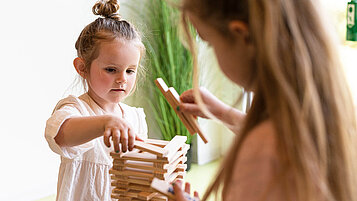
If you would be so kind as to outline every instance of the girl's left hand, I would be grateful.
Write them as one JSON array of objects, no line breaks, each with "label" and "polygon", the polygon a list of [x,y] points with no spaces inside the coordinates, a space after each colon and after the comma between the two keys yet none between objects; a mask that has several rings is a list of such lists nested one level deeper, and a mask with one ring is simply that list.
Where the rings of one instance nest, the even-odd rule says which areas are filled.
[{"label": "girl's left hand", "polygon": [[[176,199],[176,201],[187,201],[189,200],[185,198],[184,192],[186,192],[189,196],[190,194],[190,183],[186,182],[185,185],[185,191],[182,190],[182,182],[181,180],[177,180],[173,185],[174,192]],[[200,201],[199,196],[197,191],[194,191],[194,200],[196,201]]]}]

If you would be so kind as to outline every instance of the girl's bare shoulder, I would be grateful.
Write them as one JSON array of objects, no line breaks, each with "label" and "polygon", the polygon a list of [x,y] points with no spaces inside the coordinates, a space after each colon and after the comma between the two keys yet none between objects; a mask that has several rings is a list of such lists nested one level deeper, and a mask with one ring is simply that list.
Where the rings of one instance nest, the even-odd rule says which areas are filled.
[{"label": "girl's bare shoulder", "polygon": [[279,168],[276,147],[276,132],[271,121],[268,120],[261,123],[252,129],[248,134],[243,143],[235,162],[232,181],[227,194],[227,200],[247,200],[256,201],[261,200],[262,196],[268,196],[269,200],[284,200],[278,186],[271,188],[267,192],[267,188],[271,185],[273,180],[277,177]]},{"label": "girl's bare shoulder", "polygon": [[255,127],[248,133],[246,138],[243,143],[241,152],[243,158],[244,157],[254,158],[263,156],[265,157],[270,156],[269,158],[276,155],[277,135],[276,130],[271,120],[266,120]]}]

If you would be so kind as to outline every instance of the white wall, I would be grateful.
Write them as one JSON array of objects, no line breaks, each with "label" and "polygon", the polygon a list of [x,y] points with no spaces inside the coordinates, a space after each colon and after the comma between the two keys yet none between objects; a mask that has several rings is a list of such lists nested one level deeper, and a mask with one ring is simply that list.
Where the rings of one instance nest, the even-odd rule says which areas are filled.
[{"label": "white wall", "polygon": [[66,91],[71,84],[75,77],[75,73],[72,62],[76,54],[74,44],[82,28],[96,18],[91,13],[91,8],[95,1],[82,0],[70,1],[22,0],[18,1],[1,1],[0,24],[0,116],[0,133],[1,137],[0,144],[0,200],[9,200],[13,201],[22,200],[34,200],[55,193],[59,161],[59,157],[50,150],[44,138],[45,123],[58,100],[66,95]]}]

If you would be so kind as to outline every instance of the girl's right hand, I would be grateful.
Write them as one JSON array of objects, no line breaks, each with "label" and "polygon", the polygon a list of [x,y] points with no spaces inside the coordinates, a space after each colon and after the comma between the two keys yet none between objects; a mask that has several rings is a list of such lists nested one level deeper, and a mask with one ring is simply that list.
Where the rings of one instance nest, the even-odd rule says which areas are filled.
[{"label": "girl's right hand", "polygon": [[[207,90],[204,88],[200,88],[200,93],[203,101],[210,113],[216,117],[217,119],[226,124],[226,126],[230,129],[235,133],[239,133],[243,119],[245,118],[245,114],[236,109],[229,106],[224,103],[217,98]],[[181,103],[177,109],[182,112],[190,113],[195,116],[204,117],[202,118],[207,118],[207,116],[203,114],[202,110],[199,107],[194,97],[193,88],[182,93],[180,97]]]},{"label": "girl's right hand", "polygon": [[[229,106],[222,102],[206,89],[201,87],[200,92],[202,99],[210,113],[214,115],[216,118],[221,119],[222,114],[225,109],[229,108]],[[204,118],[208,118],[202,111],[199,107],[195,99],[193,89],[191,89],[184,92],[180,95],[181,103],[179,106],[180,111],[189,113],[195,116],[203,117]]]},{"label": "girl's right hand", "polygon": [[105,118],[104,127],[104,132],[103,136],[104,138],[104,142],[107,147],[111,147],[110,138],[111,137],[114,145],[114,149],[117,153],[121,151],[120,148],[119,144],[121,144],[122,151],[126,153],[127,150],[132,151],[134,147],[134,143],[136,139],[137,140],[143,141],[142,139],[137,136],[136,135],[132,127],[129,122],[128,123],[125,119],[115,116],[111,115],[107,115],[107,118]]},{"label": "girl's right hand", "polygon": [[177,180],[173,185],[174,194],[175,194],[176,201],[200,201],[199,196],[197,191],[194,191],[194,197],[189,197],[192,199],[187,199],[186,195],[187,196],[191,196],[190,195],[191,190],[190,183],[186,182],[185,185],[184,192],[182,189],[182,185],[183,185],[181,180]]}]

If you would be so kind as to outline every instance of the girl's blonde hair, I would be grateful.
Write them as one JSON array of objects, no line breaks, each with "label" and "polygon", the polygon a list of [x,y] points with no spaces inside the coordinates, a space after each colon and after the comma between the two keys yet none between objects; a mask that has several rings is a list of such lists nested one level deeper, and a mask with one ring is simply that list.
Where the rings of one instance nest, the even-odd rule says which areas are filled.
[{"label": "girl's blonde hair", "polygon": [[[223,34],[232,39],[229,34],[227,23],[232,20],[239,20],[248,24],[250,36],[249,40],[255,47],[255,63],[252,70],[254,74],[250,84],[256,89],[252,106],[247,115],[241,131],[224,161],[216,179],[203,197],[204,201],[213,192],[218,192],[222,187],[222,194],[224,199],[234,171],[239,171],[239,167],[234,167],[242,145],[250,130],[266,119],[271,119],[277,132],[277,151],[282,171],[279,178],[275,178],[273,182],[284,188],[281,192],[286,192],[286,200],[307,201],[314,200],[337,201],[357,201],[357,193],[356,142],[356,119],[352,99],[336,51],[337,47],[332,40],[327,27],[321,14],[321,9],[316,0],[219,0],[183,0],[182,9],[183,22],[186,28],[186,35],[190,36],[187,25],[187,12],[194,14],[214,27]],[[198,91],[197,73],[194,77],[194,89]],[[193,40],[189,38],[190,49],[194,52]],[[195,70],[198,62],[194,61]]]},{"label": "girl's blonde hair", "polygon": [[[120,7],[117,0],[101,0],[96,2],[91,11],[96,15],[103,16],[98,18],[83,29],[78,38],[75,45],[77,52],[78,57],[82,58],[85,63],[86,73],[90,73],[90,67],[93,60],[99,56],[99,47],[102,42],[107,42],[111,41],[115,39],[119,39],[127,41],[131,41],[135,42],[140,50],[141,55],[140,60],[142,59],[145,53],[145,47],[141,41],[141,37],[139,33],[132,24],[125,20],[122,20],[119,14],[117,13]],[[86,92],[86,83],[84,79],[82,79],[83,86],[84,86]],[[138,68],[139,73],[143,73],[143,67]]]}]

